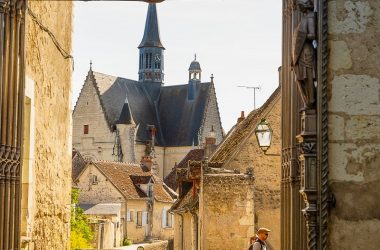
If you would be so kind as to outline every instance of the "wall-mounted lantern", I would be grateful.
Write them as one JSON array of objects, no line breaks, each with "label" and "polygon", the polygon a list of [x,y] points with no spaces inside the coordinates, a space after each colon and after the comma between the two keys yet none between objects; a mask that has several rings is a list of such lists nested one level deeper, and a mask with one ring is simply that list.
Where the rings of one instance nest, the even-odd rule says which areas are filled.
[{"label": "wall-mounted lantern", "polygon": [[255,134],[258,141],[259,146],[263,151],[265,153],[271,145],[272,138],[272,134],[273,132],[271,128],[269,123],[264,119],[266,118],[262,118],[260,123],[256,126],[255,130]]}]

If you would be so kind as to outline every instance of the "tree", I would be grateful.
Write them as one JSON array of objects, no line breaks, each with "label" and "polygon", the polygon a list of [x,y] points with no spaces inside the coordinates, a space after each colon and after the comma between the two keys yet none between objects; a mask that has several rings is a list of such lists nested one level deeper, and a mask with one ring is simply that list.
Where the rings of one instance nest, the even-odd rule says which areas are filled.
[{"label": "tree", "polygon": [[71,249],[75,250],[76,249],[88,248],[92,248],[91,243],[92,238],[93,240],[93,234],[87,221],[87,218],[82,209],[78,205],[79,189],[72,188],[71,197],[71,205],[72,203],[71,210]]}]

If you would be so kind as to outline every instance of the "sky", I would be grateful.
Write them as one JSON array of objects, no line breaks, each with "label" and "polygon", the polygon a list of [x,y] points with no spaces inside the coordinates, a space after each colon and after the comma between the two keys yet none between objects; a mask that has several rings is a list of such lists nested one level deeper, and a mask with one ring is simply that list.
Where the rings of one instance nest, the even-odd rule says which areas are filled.
[{"label": "sky", "polygon": [[[161,40],[166,49],[164,53],[165,57],[165,86],[187,84],[188,80],[188,69],[195,53],[202,69],[202,82],[208,82],[212,73],[223,127],[226,133],[236,123],[241,111],[245,111],[246,115],[254,109],[254,90],[237,86],[261,87],[256,93],[256,108],[260,107],[278,86],[278,68],[281,64],[281,52],[282,0],[167,0],[157,5]],[[73,53],[75,65],[73,77],[72,96],[72,103],[74,108],[92,60],[93,70],[102,73],[137,80],[138,72],[138,47],[143,35],[148,4],[140,2],[104,1],[87,2],[75,1],[74,8]]]}]

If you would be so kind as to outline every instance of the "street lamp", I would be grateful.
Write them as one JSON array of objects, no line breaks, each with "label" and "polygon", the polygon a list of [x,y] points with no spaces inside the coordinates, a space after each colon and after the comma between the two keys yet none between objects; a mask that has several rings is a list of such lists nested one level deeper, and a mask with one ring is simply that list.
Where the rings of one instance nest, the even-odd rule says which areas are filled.
[{"label": "street lamp", "polygon": [[258,141],[259,147],[263,150],[264,154],[265,154],[268,149],[271,145],[272,135],[273,132],[271,128],[269,123],[264,119],[266,118],[262,118],[260,123],[256,126],[255,130],[255,134]]}]

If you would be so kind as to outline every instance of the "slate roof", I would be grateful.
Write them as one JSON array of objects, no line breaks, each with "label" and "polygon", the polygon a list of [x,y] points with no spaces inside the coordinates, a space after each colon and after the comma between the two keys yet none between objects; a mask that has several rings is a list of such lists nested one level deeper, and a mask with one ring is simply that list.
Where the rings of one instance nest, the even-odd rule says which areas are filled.
[{"label": "slate roof", "polygon": [[140,190],[139,184],[146,184],[153,178],[154,182],[153,187],[155,198],[156,200],[164,202],[173,202],[173,199],[170,193],[165,190],[164,183],[159,177],[155,176],[150,172],[144,172],[140,166],[136,164],[115,162],[101,161],[94,161],[90,163],[99,169],[107,178],[119,191],[126,199],[141,199],[148,198],[146,193],[141,189]]},{"label": "slate roof", "polygon": [[267,111],[267,108],[275,102],[280,101],[281,95],[281,87],[279,86],[272,94],[267,100],[260,108],[253,111],[242,121],[234,127],[232,132],[229,132],[222,142],[211,156],[209,160],[210,162],[223,163],[230,159],[233,154],[238,150],[238,145],[240,145],[249,134],[254,130],[257,125],[261,120]]},{"label": "slate roof", "polygon": [[183,158],[179,164],[174,168],[172,170],[164,179],[165,184],[171,188],[172,190],[176,190],[178,186],[178,184],[176,178],[176,169],[179,168],[187,168],[189,160],[190,161],[201,161],[204,157],[204,149],[194,149],[190,151],[189,151],[187,155]]},{"label": "slate roof", "polygon": [[212,91],[210,91],[213,83],[208,82],[204,83],[196,83],[197,94],[193,100],[188,100],[188,85],[163,86],[150,83],[145,83],[114,76],[108,75],[90,70],[88,74],[93,74],[92,80],[99,93],[103,110],[110,127],[116,124],[134,124],[138,125],[136,140],[139,142],[145,143],[149,136],[146,131],[147,125],[155,125],[157,130],[156,141],[156,145],[163,146],[183,146],[198,145],[198,133],[201,127],[205,112],[206,106]]},{"label": "slate roof", "polygon": [[82,171],[85,167],[87,163],[86,162],[79,152],[79,151],[76,150],[74,148],[72,151],[72,180],[78,179],[77,178]]},{"label": "slate roof", "polygon": [[195,96],[194,100],[188,100],[188,85],[180,85],[164,87],[162,88],[160,98],[158,102],[158,106],[161,128],[165,141],[167,145],[186,146],[195,145],[199,145],[198,138],[198,132],[202,124],[203,117],[210,92],[211,85],[210,81],[205,83],[196,83],[197,94]]},{"label": "slate roof", "polygon": [[148,7],[147,15],[146,20],[144,34],[143,38],[138,48],[145,47],[159,47],[164,49],[160,39],[158,20],[157,15],[156,4],[152,3],[150,3]]},{"label": "slate roof", "polygon": [[84,213],[84,214],[93,215],[119,215],[121,211],[121,203],[101,203],[97,204],[79,204],[79,206],[83,209]]}]

